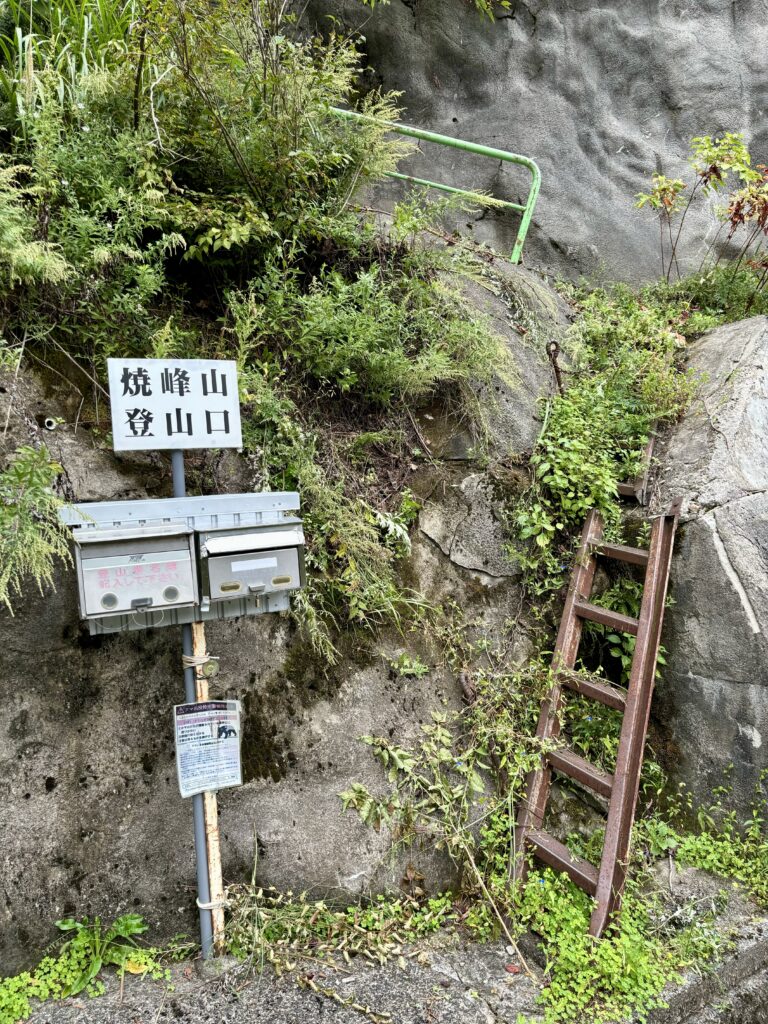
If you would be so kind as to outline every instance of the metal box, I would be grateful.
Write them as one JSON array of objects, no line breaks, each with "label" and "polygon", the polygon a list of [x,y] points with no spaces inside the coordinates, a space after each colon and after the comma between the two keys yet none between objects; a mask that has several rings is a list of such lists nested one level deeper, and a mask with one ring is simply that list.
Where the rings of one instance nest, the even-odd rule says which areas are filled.
[{"label": "metal box", "polygon": [[[199,584],[197,535],[222,538],[227,534],[236,538],[258,533],[263,541],[265,534],[300,528],[293,538],[302,547],[301,520],[296,516],[301,502],[296,492],[264,492],[258,493],[84,503],[59,509],[60,520],[72,528],[77,561],[81,611],[91,634],[96,635],[288,611],[292,590],[303,583],[303,558],[300,550],[297,555],[299,584],[294,582],[296,565],[284,547],[287,537],[281,536],[273,549],[282,552],[277,559],[280,571],[264,580],[265,590],[230,592],[230,599],[201,597]],[[163,603],[174,594],[163,592],[176,581],[155,580],[160,592],[135,593],[130,600],[152,598],[153,604],[142,603],[137,607],[119,599],[114,611],[100,603],[108,592],[125,591],[125,598],[132,587],[102,587],[98,581],[111,578],[98,573],[111,566],[91,564],[91,559],[106,558],[113,562],[127,551],[105,545],[129,543],[129,555],[142,551],[151,556],[145,564],[160,564],[156,552],[168,549],[180,553],[180,559],[168,559],[184,566],[185,588],[178,586],[180,604]],[[237,553],[240,542],[236,540],[233,551],[219,552],[215,558]],[[84,587],[84,565],[88,565],[88,603]],[[160,547],[136,548],[138,544],[158,541]],[[271,582],[290,575],[291,583]],[[252,578],[248,585],[257,588],[259,581]],[[128,569],[125,562],[112,568]],[[231,562],[225,570],[231,576]],[[260,552],[258,557],[272,557]]]},{"label": "metal box", "polygon": [[193,531],[184,524],[168,523],[129,529],[95,529],[75,532],[75,547],[81,614],[87,619],[128,613],[152,612],[195,605],[197,601],[197,583]]},{"label": "metal box", "polygon": [[206,610],[212,603],[243,597],[256,597],[299,589],[305,583],[304,560],[304,536],[300,520],[249,528],[212,530],[198,533],[199,545],[201,590],[201,609]]}]

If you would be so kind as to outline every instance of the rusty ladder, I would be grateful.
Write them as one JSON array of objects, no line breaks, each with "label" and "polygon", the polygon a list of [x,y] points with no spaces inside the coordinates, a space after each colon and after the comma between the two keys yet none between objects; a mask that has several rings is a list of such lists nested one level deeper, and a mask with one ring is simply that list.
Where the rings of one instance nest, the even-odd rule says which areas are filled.
[{"label": "rusty ladder", "polygon": [[[649,550],[604,542],[602,520],[596,509],[588,513],[552,659],[553,685],[542,705],[536,735],[540,740],[556,740],[561,730],[560,712],[564,687],[624,713],[614,775],[608,774],[564,746],[542,756],[541,766],[529,774],[516,826],[516,878],[524,878],[528,852],[568,875],[577,885],[596,899],[589,933],[600,937],[611,915],[620,907],[649,717],[679,503],[666,514],[653,519]],[[603,848],[599,869],[576,855],[542,828],[550,790],[552,769],[610,800]],[[601,677],[579,673],[575,668],[584,620],[590,620],[637,637],[627,691],[611,685]],[[599,555],[646,568],[639,618],[633,618],[589,603]]]}]

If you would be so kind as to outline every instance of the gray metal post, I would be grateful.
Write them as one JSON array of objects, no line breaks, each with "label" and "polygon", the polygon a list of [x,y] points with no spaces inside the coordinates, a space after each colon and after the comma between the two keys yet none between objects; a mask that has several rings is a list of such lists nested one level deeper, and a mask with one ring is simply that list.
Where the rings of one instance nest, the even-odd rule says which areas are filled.
[{"label": "gray metal post", "polygon": [[[210,904],[210,893],[203,794],[192,796],[197,880],[198,904]],[[186,497],[186,490],[184,463],[184,455],[182,450],[172,450],[171,455],[173,490],[173,497]],[[211,957],[213,946],[213,937],[212,914],[210,909],[199,908],[201,943],[203,960]],[[193,667],[184,668],[185,702],[190,703],[196,702],[195,672]],[[182,624],[182,648],[185,655],[191,656],[193,652],[192,624]]]}]

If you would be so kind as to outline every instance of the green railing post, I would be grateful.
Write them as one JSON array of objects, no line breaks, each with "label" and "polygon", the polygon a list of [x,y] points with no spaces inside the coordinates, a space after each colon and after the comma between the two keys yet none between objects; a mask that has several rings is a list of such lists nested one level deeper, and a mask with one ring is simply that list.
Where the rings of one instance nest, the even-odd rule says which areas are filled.
[{"label": "green railing post", "polygon": [[[403,124],[386,121],[353,111],[332,107],[332,113],[351,120],[363,120],[378,124],[397,134],[461,150],[493,159],[524,166],[531,173],[531,183],[526,201],[523,205],[491,197],[494,206],[510,209],[523,214],[510,260],[515,264],[519,262],[540,188],[541,174],[538,166],[534,160],[521,155],[428,131]],[[454,194],[462,195],[479,202],[490,198],[476,191],[456,187],[393,171],[386,174],[391,177]]]}]

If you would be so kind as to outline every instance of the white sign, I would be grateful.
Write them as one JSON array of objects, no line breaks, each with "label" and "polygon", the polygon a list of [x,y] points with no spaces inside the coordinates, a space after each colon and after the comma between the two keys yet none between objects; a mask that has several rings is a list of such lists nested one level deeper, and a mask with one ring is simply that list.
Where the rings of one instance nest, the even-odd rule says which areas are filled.
[{"label": "white sign", "polygon": [[200,793],[242,785],[240,750],[240,701],[205,701],[174,706],[177,774],[181,796],[185,798]]},{"label": "white sign", "polygon": [[108,369],[114,451],[201,448],[242,448],[242,439],[236,362],[226,360],[121,359],[108,359]]}]

